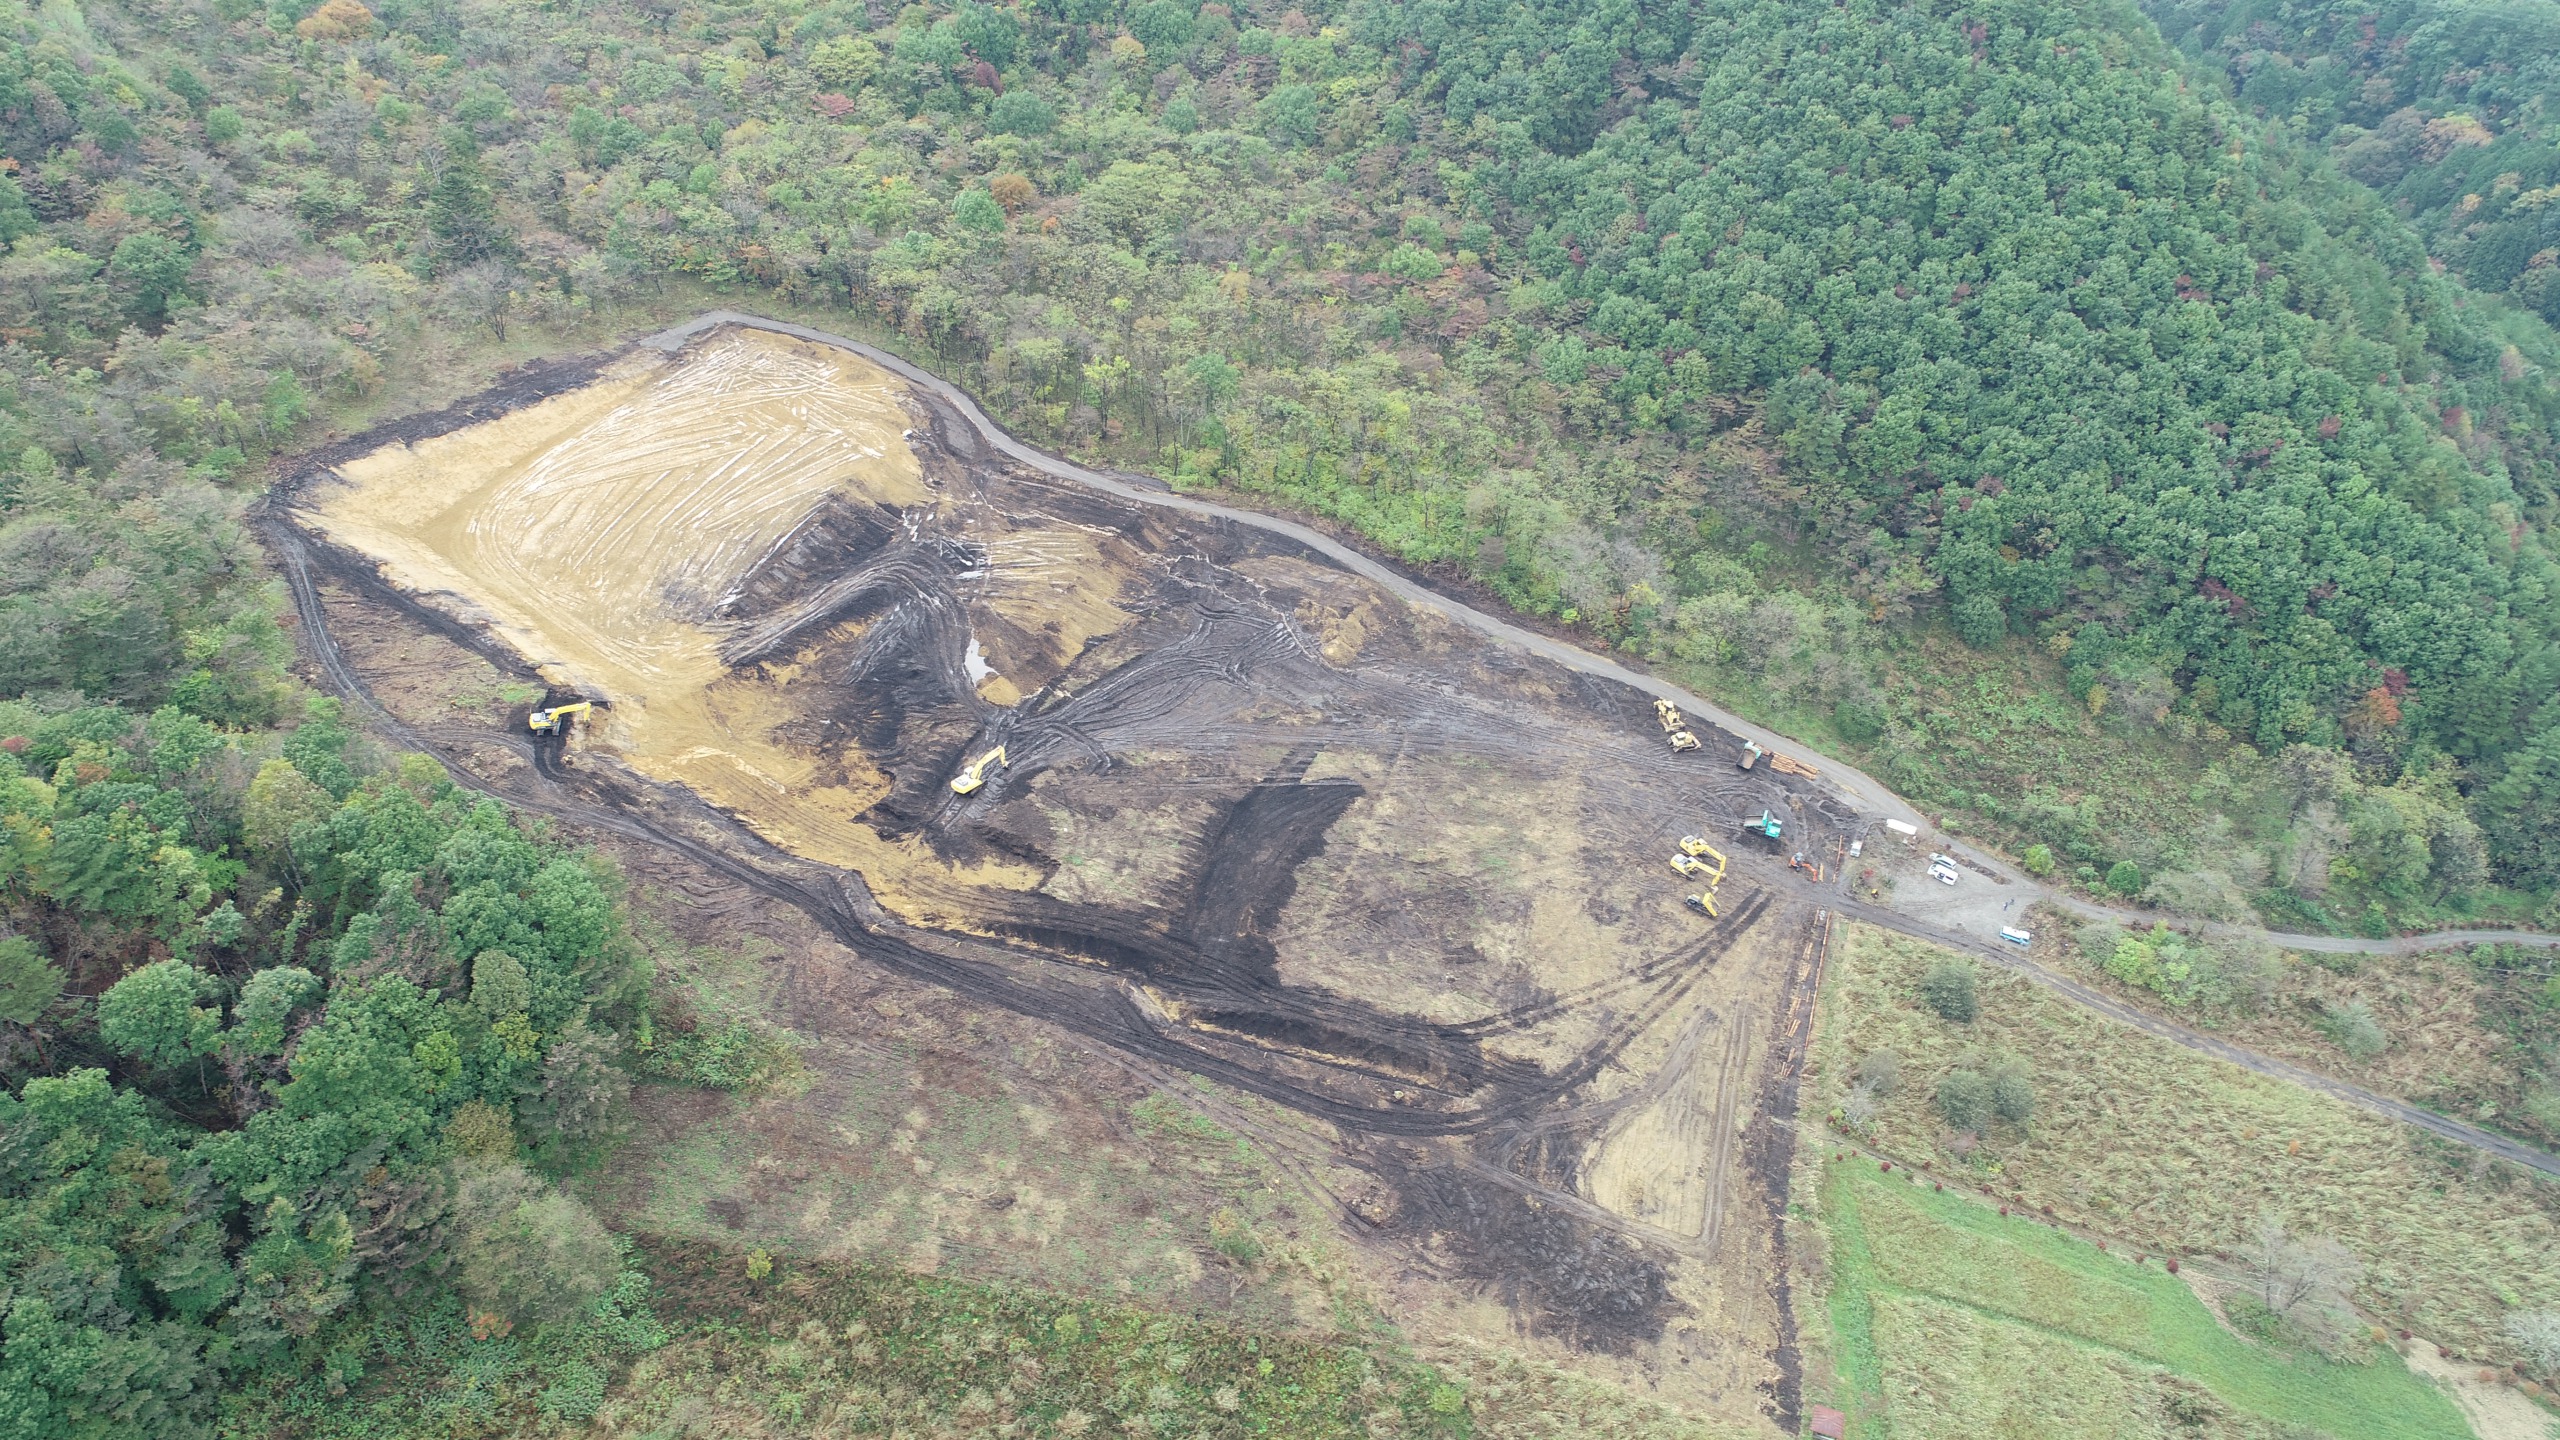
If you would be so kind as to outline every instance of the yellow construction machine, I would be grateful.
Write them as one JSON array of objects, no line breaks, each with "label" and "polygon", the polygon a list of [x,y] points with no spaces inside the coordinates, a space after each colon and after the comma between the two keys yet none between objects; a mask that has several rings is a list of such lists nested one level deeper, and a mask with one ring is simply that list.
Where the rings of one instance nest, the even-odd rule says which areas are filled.
[{"label": "yellow construction machine", "polygon": [[580,701],[532,710],[528,718],[529,730],[536,735],[549,736],[562,736],[568,732],[570,717],[591,713],[592,702]]},{"label": "yellow construction machine", "polygon": [[999,745],[979,756],[951,780],[950,787],[956,794],[967,795],[981,789],[989,766],[1007,764],[1005,746]]},{"label": "yellow construction machine", "polygon": [[1713,919],[1720,918],[1716,900],[1716,893],[1712,888],[1704,891],[1683,897],[1687,905]]},{"label": "yellow construction machine", "polygon": [[1684,876],[1705,879],[1713,873],[1710,867],[1699,859],[1683,854],[1676,854],[1670,858],[1669,863],[1676,872]]},{"label": "yellow construction machine", "polygon": [[1699,856],[1712,861],[1712,866],[1701,865],[1694,871],[1683,868],[1683,873],[1702,873],[1710,885],[1718,885],[1726,874],[1727,858],[1700,836],[1683,836],[1679,843],[1684,858],[1691,858],[1694,865]]},{"label": "yellow construction machine", "polygon": [[1666,699],[1657,698],[1655,706],[1658,719],[1673,751],[1678,752],[1699,749],[1702,742],[1685,726],[1685,721],[1676,705]]}]

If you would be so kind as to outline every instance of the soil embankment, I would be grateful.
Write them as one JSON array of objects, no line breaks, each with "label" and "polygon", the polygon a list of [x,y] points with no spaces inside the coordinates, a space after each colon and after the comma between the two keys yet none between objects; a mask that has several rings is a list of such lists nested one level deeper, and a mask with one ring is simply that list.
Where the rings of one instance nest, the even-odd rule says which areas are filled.
[{"label": "soil embankment", "polygon": [[[785,902],[881,971],[1146,1066],[1191,1072],[1298,1117],[1286,1136],[1222,1100],[1212,1112],[1264,1135],[1364,1251],[1415,1332],[1527,1343],[1714,1413],[1793,1418],[1793,1353],[1769,1147],[1788,1118],[1822,892],[1740,822],[1782,816],[1788,852],[1835,855],[1861,822],[1827,791],[1720,753],[1668,753],[1644,694],[1505,648],[1267,528],[1138,503],[1015,462],[945,400],[828,346],[758,331],[716,327],[559,374],[572,382],[334,449],[278,496],[272,526],[320,669],[474,786],[676,857],[661,863]],[[565,743],[537,740],[487,686],[508,673],[601,705]],[[1692,913],[1667,862],[1682,834],[1704,834],[1731,857],[1719,921]],[[767,1198],[823,1230],[830,1205],[780,1185]],[[1000,744],[983,788],[955,794],[954,773]],[[721,1197],[712,1222],[746,1225],[752,1198]],[[821,1024],[857,1029],[874,1022],[834,1007]]]}]

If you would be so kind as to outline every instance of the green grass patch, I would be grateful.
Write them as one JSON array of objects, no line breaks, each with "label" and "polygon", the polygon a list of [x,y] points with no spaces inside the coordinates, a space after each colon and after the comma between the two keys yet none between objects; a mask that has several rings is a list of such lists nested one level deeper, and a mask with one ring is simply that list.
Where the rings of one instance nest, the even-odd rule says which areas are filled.
[{"label": "green grass patch", "polygon": [[1926,1190],[1855,1159],[1830,1164],[1823,1183],[1824,1218],[1833,1246],[1831,1312],[1842,1384],[1862,1438],[2032,1434],[2163,1436],[2208,1428],[2241,1436],[2263,1427],[2307,1426],[2340,1440],[2467,1440],[2469,1429],[2446,1396],[2378,1345],[2358,1364],[2274,1351],[2231,1334],[2180,1280],[2023,1218],[2004,1217],[1978,1203]]},{"label": "green grass patch", "polygon": [[1338,1436],[1464,1436],[1472,1432],[1466,1388],[1386,1346],[1351,1337],[1262,1335],[1206,1320],[1016,1288],[961,1282],[873,1267],[816,1265],[780,1259],[766,1280],[749,1281],[740,1256],[687,1245],[652,1248],[651,1260],[676,1337],[632,1367],[597,1417],[620,1431],[649,1434],[688,1409],[695,1433],[934,1433],[953,1423],[968,1433]]},{"label": "green grass patch", "polygon": [[573,1325],[532,1337],[473,1338],[452,1306],[386,1331],[339,1372],[356,1383],[334,1396],[320,1379],[234,1409],[239,1433],[313,1440],[414,1440],[586,1433],[638,1436],[979,1435],[1103,1436],[1125,1435],[1451,1440],[1476,1434],[1471,1388],[1371,1335],[1276,1335],[1134,1307],[864,1266],[818,1264],[675,1241],[645,1242],[638,1258],[651,1279],[634,1302],[646,1333],[614,1346]]}]

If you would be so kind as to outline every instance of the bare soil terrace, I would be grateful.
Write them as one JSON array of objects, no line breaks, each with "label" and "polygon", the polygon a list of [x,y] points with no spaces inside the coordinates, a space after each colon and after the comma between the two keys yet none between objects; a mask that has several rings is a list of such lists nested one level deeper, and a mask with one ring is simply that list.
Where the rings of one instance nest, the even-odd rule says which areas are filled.
[{"label": "bare soil terrace", "polygon": [[[946,404],[848,351],[730,326],[667,353],[644,348],[522,375],[503,393],[325,451],[280,491],[269,516],[317,669],[470,783],[581,828],[617,850],[667,922],[701,945],[759,936],[759,1003],[810,1041],[811,1087],[744,1107],[653,1115],[656,1173],[624,1177],[617,1204],[646,1223],[1077,1288],[1139,1277],[1138,1293],[1277,1323],[1319,1323],[1324,1302],[1271,1269],[1217,1268],[1239,1227],[1330,1249],[1417,1345],[1513,1348],[1709,1417],[1793,1427],[1799,1397],[1782,1233],[1796,1088],[1827,931],[1822,895],[1739,824],[1774,809],[1797,849],[1832,865],[1857,821],[1802,779],[1664,749],[1647,696],[1505,648],[1402,601],[1281,535],[1111,497],[999,456]],[[1252,1164],[1170,1159],[1126,1118],[1150,1091],[1253,1143]],[[1733,856],[1717,922],[1687,911],[1667,857],[1692,832]],[[564,746],[523,726],[531,691],[601,706]],[[967,759],[1001,743],[1010,761],[967,797],[948,784]]]}]

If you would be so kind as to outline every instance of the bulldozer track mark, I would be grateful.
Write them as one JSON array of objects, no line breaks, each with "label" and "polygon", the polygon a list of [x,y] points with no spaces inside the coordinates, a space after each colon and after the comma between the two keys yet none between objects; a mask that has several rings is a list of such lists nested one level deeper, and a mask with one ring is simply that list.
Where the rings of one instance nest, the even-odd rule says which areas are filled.
[{"label": "bulldozer track mark", "polygon": [[1743,1085],[1744,1062],[1749,1048],[1749,1007],[1738,1007],[1728,1021],[1715,1086],[1710,1157],[1706,1169],[1706,1223],[1699,1242],[1710,1254],[1721,1245],[1727,1204],[1729,1169],[1735,1132],[1734,1115]]},{"label": "bulldozer track mark", "polygon": [[1649,961],[1622,976],[1451,1027],[1469,1035],[1486,1035],[1518,1030],[1651,983],[1674,971],[1684,974],[1714,964],[1753,926],[1770,901],[1769,891],[1757,889],[1729,918],[1715,922],[1717,928],[1688,946]]},{"label": "bulldozer track mark", "polygon": [[[718,845],[634,814],[650,805],[617,806],[583,797],[617,768],[594,757],[566,770],[529,738],[411,726],[382,706],[333,638],[308,538],[270,510],[259,527],[281,561],[313,668],[329,688],[349,700],[389,741],[439,757],[458,785],[538,814],[668,850],[724,878],[801,910],[855,953],[892,971],[1006,1011],[1059,1024],[1091,1041],[1204,1076],[1353,1132],[1414,1138],[1471,1135],[1543,1108],[1586,1082],[1688,990],[1677,983],[1556,1074],[1511,1062],[1496,1066],[1494,1095],[1470,1109],[1447,1112],[1356,1102],[1234,1059],[1188,1034],[1161,1031],[1125,997],[1083,983],[1053,983],[1062,970],[1093,974],[1046,945],[1015,945],[957,934],[914,931],[871,904],[858,879],[778,851],[712,807],[635,777],[612,776],[621,800],[692,812],[695,827],[720,836]],[[484,775],[454,757],[451,746],[463,739],[504,749],[530,761],[530,774],[513,781]],[[1378,1023],[1379,1012],[1322,997],[1289,997],[1310,1019]],[[332,570],[375,597],[396,602],[397,593],[361,564]],[[1359,1068],[1356,1058],[1326,1056],[1336,1069]],[[1235,993],[1213,983],[1201,991],[1208,1000]],[[1051,981],[1025,981],[1023,966]],[[1737,912],[1736,931],[1749,921]]]},{"label": "bulldozer track mark", "polygon": [[[1039,487],[1044,514],[1097,538],[1019,529],[979,501],[887,519],[850,507],[792,526],[716,597],[717,579],[689,592],[721,662],[798,683],[896,693],[844,721],[874,726],[867,752],[894,756],[893,788],[864,823],[941,856],[1051,864],[1034,809],[1081,803],[1074,788],[1033,804],[1026,791],[1068,772],[1111,776],[1110,807],[1169,803],[1235,824],[1238,779],[1192,761],[1206,736],[1274,806],[1332,806],[1357,787],[1327,789],[1286,757],[1360,749],[1351,773],[1373,789],[1418,767],[1466,778],[1554,764],[1584,785],[1573,815],[1590,845],[1640,851],[1771,808],[1799,849],[1916,812],[1862,774],[1792,744],[1823,776],[1736,771],[1730,755],[1742,737],[1774,738],[1650,677],[1471,609],[1312,530],[1069,466],[1012,441],[948,384],[841,337],[716,314],[642,344],[670,350],[723,323],[761,327],[862,353],[913,381],[919,444],[961,495],[950,457],[997,456],[983,476]],[[869,964],[975,1003],[1055,1025],[1130,1066],[1209,1079],[1340,1135],[1334,1154],[1431,1205],[1473,1206],[1430,1176],[1464,1176],[1645,1249],[1751,1258],[1726,1192],[1767,1200],[1766,1231],[1783,1248],[1783,1164],[1832,914],[1868,909],[1824,895],[1790,963],[1775,923],[1815,894],[1762,846],[1735,846],[1730,869],[1748,891],[1711,932],[1666,944],[1658,915],[1633,932],[1654,955],[1614,976],[1607,965],[1529,974],[1604,975],[1548,996],[1503,979],[1492,1013],[1433,1020],[1276,975],[1260,952],[1284,897],[1210,905],[1200,887],[1108,914],[1058,896],[1127,896],[1128,889],[1005,890],[999,903],[941,871],[904,882],[826,866],[761,839],[736,812],[623,765],[609,749],[402,721],[367,686],[406,684],[378,668],[368,636],[359,668],[330,633],[341,592],[427,627],[516,676],[534,671],[492,633],[392,586],[379,567],[300,528],[290,510],[295,487],[327,475],[327,455],[308,459],[256,513],[286,575],[312,670],[391,741],[435,753],[465,788],[670,856],[751,896],[792,906]],[[1721,1024],[1703,1223],[1684,1197],[1672,1232],[1572,1194],[1571,1144],[1683,1085],[1705,1088],[1704,1040]],[[1468,671],[1401,663],[1448,650],[1445,630],[1393,606],[1364,633],[1306,564],[1339,570],[1497,644]],[[1413,1228],[1327,1182],[1314,1140],[1211,1096],[1209,1114],[1308,1172],[1294,1177],[1384,1234]],[[1490,868],[1453,865],[1444,914],[1468,915],[1565,872]],[[1153,608],[1065,598],[1044,633],[1039,606],[1102,553]],[[1642,1038],[1647,1066],[1673,1024],[1671,1061],[1605,1101],[1585,1093]],[[1644,710],[1655,695],[1677,701],[1706,745],[1702,753],[1669,754]],[[972,797],[949,792],[951,767],[1002,743],[1011,762]],[[1741,936],[1757,933],[1744,999],[1707,980]],[[1796,1407],[1792,1315],[1780,1275],[1780,1415]],[[2027,960],[1896,915],[1883,923],[2010,964]],[[1475,1235],[1553,1234],[1511,1212],[1475,1211]],[[1223,872],[1292,871],[1315,851],[1282,848]],[[1344,922],[1343,938],[1391,953],[1403,932]],[[2369,1106],[2474,1145],[2471,1126]],[[421,436],[470,422],[461,408],[402,426]],[[1589,897],[1593,918],[1629,905],[1624,886]],[[1596,1270],[1643,1291],[1644,1264]],[[1515,676],[1535,703],[1501,703],[1503,679]],[[1753,1074],[1761,1077],[1748,1128],[1735,1123]],[[1201,831],[1186,817],[1180,843],[1197,860]],[[1762,1060],[1753,1039],[1765,1008],[1772,1037]],[[1784,962],[1783,994],[1771,1002],[1769,971]],[[1623,718],[1610,730],[1564,710]],[[1578,1278],[1548,1296],[1572,1307]]]},{"label": "bulldozer track mark", "polygon": [[1691,1253],[1698,1249],[1696,1237],[1627,1217],[1572,1192],[1541,1184],[1496,1165],[1479,1160],[1464,1161],[1460,1168],[1500,1186],[1636,1242],[1669,1251]]}]

